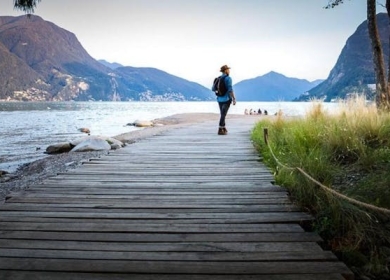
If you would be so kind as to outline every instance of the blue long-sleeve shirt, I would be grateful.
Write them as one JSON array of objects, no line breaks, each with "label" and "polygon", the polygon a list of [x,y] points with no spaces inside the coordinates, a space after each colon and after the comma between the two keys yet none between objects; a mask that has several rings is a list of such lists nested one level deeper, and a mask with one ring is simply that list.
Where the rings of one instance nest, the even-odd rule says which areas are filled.
[{"label": "blue long-sleeve shirt", "polygon": [[[230,93],[233,92],[232,80],[231,77],[225,74],[220,75],[222,76],[227,76],[224,79],[224,80],[227,90],[226,94],[223,96],[217,96],[217,101],[220,102],[225,102],[231,100]],[[216,90],[216,87],[215,89],[213,84],[212,92]]]}]

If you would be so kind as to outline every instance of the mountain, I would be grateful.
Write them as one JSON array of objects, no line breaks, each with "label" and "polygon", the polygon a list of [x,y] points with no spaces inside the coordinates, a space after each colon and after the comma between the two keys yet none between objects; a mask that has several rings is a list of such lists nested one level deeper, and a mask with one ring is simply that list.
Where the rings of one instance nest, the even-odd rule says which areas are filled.
[{"label": "mountain", "polygon": [[[368,98],[372,98],[375,93],[375,76],[371,44],[368,33],[367,24],[365,20],[347,40],[335,65],[331,71],[328,78],[322,83],[300,96],[297,100],[302,101],[312,99],[322,99],[325,101],[330,101],[339,98],[345,99],[352,94],[358,93],[365,94]],[[384,13],[377,14],[377,22],[383,49],[386,66],[388,64],[389,42],[390,31],[388,15]]]},{"label": "mountain", "polygon": [[[112,101],[147,100],[210,100],[214,98],[213,93],[208,89],[198,84],[176,77],[155,69],[147,68],[127,70],[120,67],[112,70],[113,64],[105,65],[91,57],[82,46],[74,34],[60,27],[37,16],[31,15],[30,17],[24,16],[15,17],[7,16],[0,16],[0,100],[47,101],[66,101],[70,100],[81,101],[93,100]],[[169,81],[164,81],[163,77],[169,77]]]},{"label": "mountain", "polygon": [[113,63],[111,63],[105,60],[98,60],[99,62],[107,67],[108,67],[113,70],[120,67],[122,67],[124,66],[120,64],[115,62]]},{"label": "mountain", "polygon": [[234,85],[234,90],[240,101],[290,101],[317,85],[316,81],[312,83],[306,80],[294,78],[290,78],[278,73],[272,71],[259,77],[242,81]]},{"label": "mountain", "polygon": [[183,101],[187,100],[191,101],[210,100],[214,98],[214,93],[198,84],[172,75],[160,70],[153,68],[120,67],[116,69],[117,79],[120,84],[126,89],[125,95],[132,96],[137,96],[137,100],[146,101],[163,101],[161,100]]}]

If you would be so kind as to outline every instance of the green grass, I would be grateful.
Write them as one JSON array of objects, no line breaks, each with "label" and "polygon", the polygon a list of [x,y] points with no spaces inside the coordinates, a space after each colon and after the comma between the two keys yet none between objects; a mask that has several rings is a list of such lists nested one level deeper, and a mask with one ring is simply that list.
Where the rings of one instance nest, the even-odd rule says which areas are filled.
[{"label": "green grass", "polygon": [[[366,105],[364,98],[359,97],[341,104],[339,112],[331,114],[325,111],[320,102],[314,102],[311,110],[303,118],[285,118],[281,116],[263,120],[257,124],[252,133],[252,139],[267,165],[275,171],[276,183],[287,188],[295,202],[304,209],[311,212],[316,218],[311,227],[324,238],[327,246],[339,255],[342,259],[359,273],[367,273],[381,275],[388,274],[390,253],[390,216],[355,205],[329,194],[297,171],[296,167],[301,168],[315,179],[349,197],[380,207],[390,209],[390,113],[379,113],[373,105]],[[264,127],[269,130],[269,145],[278,160],[289,168],[282,166],[275,161],[264,141]]]}]

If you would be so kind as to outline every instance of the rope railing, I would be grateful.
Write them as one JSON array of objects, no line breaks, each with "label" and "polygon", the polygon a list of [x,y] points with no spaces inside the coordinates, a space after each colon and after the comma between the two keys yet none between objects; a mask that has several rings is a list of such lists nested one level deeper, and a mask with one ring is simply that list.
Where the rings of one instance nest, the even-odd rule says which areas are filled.
[{"label": "rope railing", "polygon": [[265,143],[269,149],[270,153],[277,164],[278,165],[285,169],[290,170],[296,170],[299,172],[309,180],[311,181],[320,187],[327,192],[328,192],[335,196],[345,200],[355,205],[356,205],[372,210],[380,212],[387,214],[390,214],[390,210],[385,208],[380,207],[357,200],[340,193],[333,189],[329,187],[324,185],[320,182],[312,177],[306,172],[301,168],[297,167],[290,167],[280,162],[280,161],[275,155],[270,145],[269,144],[268,133],[268,129],[264,127],[263,133],[264,131],[264,139]]}]

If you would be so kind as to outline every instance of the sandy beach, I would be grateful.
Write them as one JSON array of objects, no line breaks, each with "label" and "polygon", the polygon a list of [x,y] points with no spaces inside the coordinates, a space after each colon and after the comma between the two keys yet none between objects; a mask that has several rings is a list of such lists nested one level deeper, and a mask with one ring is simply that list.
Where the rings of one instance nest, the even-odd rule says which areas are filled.
[{"label": "sandy beach", "polygon": [[[32,185],[42,183],[46,178],[55,176],[60,172],[64,172],[76,168],[84,162],[92,158],[96,158],[109,153],[111,151],[97,151],[93,152],[84,152],[78,153],[76,152],[50,155],[42,159],[21,166],[15,173],[9,174],[0,178],[0,204],[4,203],[5,199],[10,192],[17,192],[22,191]],[[174,115],[167,117],[153,120],[153,123],[158,125],[115,136],[113,137],[129,145],[149,137],[160,134],[168,130],[182,127],[197,123],[212,121],[216,121],[216,129],[218,126],[219,114],[207,113],[187,113]],[[259,118],[263,116],[250,116],[229,114],[227,117],[227,124],[229,119],[238,118]]]}]

